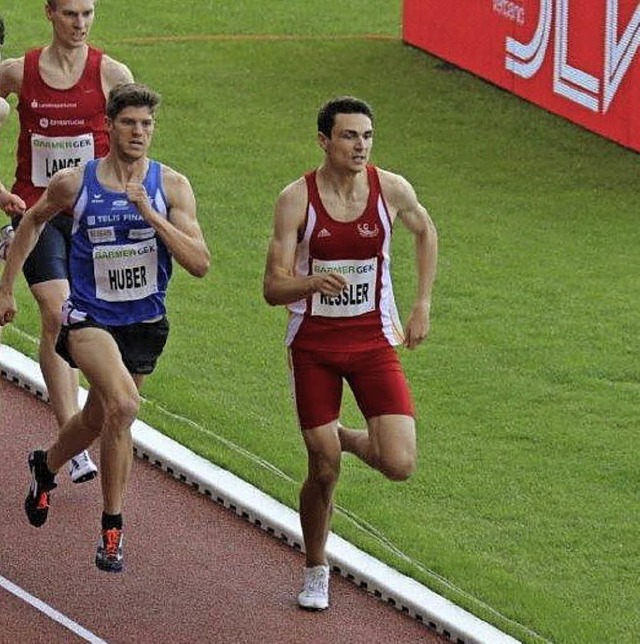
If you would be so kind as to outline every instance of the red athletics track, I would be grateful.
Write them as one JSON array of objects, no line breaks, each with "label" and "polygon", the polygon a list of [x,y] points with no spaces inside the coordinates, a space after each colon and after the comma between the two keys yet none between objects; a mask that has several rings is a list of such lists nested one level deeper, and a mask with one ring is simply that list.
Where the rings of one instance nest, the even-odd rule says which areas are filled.
[{"label": "red athletics track", "polygon": [[[0,378],[0,544],[0,643],[13,643],[105,641],[111,643],[171,643],[218,642],[228,644],[258,642],[371,643],[390,644],[415,642],[436,643],[449,642],[420,623],[369,594],[337,574],[332,574],[330,610],[318,614],[298,610],[296,603],[303,565],[302,554],[147,462],[135,459],[125,506],[125,571],[118,576],[98,571],[93,564],[101,510],[99,481],[74,486],[65,471],[59,476],[47,524],[37,530],[28,524],[22,506],[30,482],[26,460],[29,450],[47,445],[55,434],[55,423],[49,406],[30,393]],[[56,612],[59,622],[32,606],[27,600],[35,597]],[[7,590],[11,583],[19,589],[18,595]],[[98,461],[97,448],[91,454]]]}]

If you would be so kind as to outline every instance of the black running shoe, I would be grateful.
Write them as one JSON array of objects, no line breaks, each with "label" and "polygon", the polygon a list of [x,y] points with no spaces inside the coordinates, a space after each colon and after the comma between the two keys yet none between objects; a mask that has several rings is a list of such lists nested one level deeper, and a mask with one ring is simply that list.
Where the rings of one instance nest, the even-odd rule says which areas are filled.
[{"label": "black running shoe", "polygon": [[0,46],[4,44],[5,38],[5,25],[3,17],[0,16]]},{"label": "black running shoe", "polygon": [[123,530],[116,528],[103,530],[98,544],[95,561],[96,566],[101,570],[108,572],[121,572],[123,568]]},{"label": "black running shoe", "polygon": [[29,455],[28,462],[31,474],[31,482],[28,494],[25,500],[24,506],[27,517],[29,521],[33,526],[38,527],[42,526],[46,521],[50,504],[50,491],[57,487],[53,476],[48,469],[46,465],[46,451],[38,450],[33,452]]}]

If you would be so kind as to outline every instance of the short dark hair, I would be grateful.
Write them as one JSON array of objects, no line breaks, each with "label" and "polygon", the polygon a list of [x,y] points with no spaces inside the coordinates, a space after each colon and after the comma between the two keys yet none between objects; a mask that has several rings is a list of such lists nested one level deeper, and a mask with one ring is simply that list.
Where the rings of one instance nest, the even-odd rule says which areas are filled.
[{"label": "short dark hair", "polygon": [[[47,0],[47,5],[53,10],[57,10],[57,0]],[[98,0],[94,0],[94,6],[97,1]]]},{"label": "short dark hair", "polygon": [[161,96],[156,92],[145,85],[137,83],[125,83],[115,86],[109,93],[106,109],[106,113],[109,119],[114,120],[126,107],[148,107],[153,115],[161,100]]},{"label": "short dark hair", "polygon": [[317,122],[318,131],[330,138],[332,129],[335,123],[335,116],[340,113],[347,114],[363,114],[369,117],[373,123],[374,118],[373,111],[370,105],[363,100],[350,96],[340,96],[332,99],[326,102],[320,109],[318,113]]}]

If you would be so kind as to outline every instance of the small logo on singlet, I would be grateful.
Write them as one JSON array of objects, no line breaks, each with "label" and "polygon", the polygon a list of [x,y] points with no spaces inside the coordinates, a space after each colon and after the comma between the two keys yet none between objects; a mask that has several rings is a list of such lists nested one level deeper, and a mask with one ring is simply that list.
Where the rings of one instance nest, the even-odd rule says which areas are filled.
[{"label": "small logo on singlet", "polygon": [[357,227],[359,233],[361,237],[370,238],[377,237],[379,233],[378,225],[376,223],[373,229],[370,228],[368,222],[363,224],[358,224]]},{"label": "small logo on singlet", "polygon": [[317,236],[319,238],[326,238],[331,236],[331,234],[326,228],[322,228],[319,232]]},{"label": "small logo on singlet", "polygon": [[41,128],[45,129],[49,127],[49,119],[47,118],[42,118],[39,120],[39,124]]}]

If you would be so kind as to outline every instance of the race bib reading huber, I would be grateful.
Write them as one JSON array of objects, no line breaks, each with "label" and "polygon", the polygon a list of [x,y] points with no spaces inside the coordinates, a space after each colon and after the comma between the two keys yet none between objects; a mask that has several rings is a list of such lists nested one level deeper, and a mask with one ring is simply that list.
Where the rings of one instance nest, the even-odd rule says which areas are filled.
[{"label": "race bib reading huber", "polygon": [[97,247],[93,249],[94,272],[96,287],[96,298],[111,302],[118,302],[139,300],[157,292],[157,241],[153,239],[135,244]]},{"label": "race bib reading huber", "polygon": [[312,274],[318,274],[334,272],[343,276],[347,281],[347,285],[338,296],[330,296],[315,292],[312,297],[312,307],[311,314],[315,316],[334,317],[354,317],[374,310],[375,306],[376,281],[377,277],[377,257],[364,260],[342,260],[326,261],[314,259],[312,266]]},{"label": "race bib reading huber", "polygon": [[32,182],[35,187],[46,187],[52,177],[57,171],[69,167],[78,167],[83,165],[94,158],[94,139],[91,133],[74,136],[62,137],[49,137],[38,134],[32,134],[31,139],[32,166],[31,170]]}]

